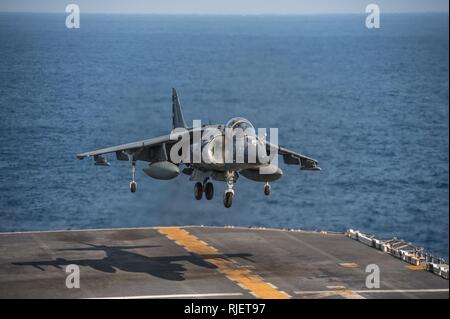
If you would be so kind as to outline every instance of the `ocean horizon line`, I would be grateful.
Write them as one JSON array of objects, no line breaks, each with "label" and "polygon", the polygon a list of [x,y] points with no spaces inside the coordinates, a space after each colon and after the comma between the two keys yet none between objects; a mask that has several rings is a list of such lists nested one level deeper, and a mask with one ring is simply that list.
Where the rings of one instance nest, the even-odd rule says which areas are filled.
[{"label": "ocean horizon line", "polygon": [[[331,16],[364,15],[368,15],[363,11],[358,13],[356,12],[350,12],[346,13],[342,12],[306,13],[167,13],[159,12],[161,13],[139,12],[88,12],[80,11],[84,14],[95,15],[119,15],[158,16],[237,16],[241,17],[250,16],[250,17],[267,16],[293,17],[298,16]],[[422,12],[420,11],[410,12],[405,11],[401,12],[382,12],[383,15],[427,15],[431,14],[448,15],[450,12],[432,11],[426,11]],[[64,10],[58,11],[0,11],[0,14],[62,14],[66,15],[67,14]]]}]

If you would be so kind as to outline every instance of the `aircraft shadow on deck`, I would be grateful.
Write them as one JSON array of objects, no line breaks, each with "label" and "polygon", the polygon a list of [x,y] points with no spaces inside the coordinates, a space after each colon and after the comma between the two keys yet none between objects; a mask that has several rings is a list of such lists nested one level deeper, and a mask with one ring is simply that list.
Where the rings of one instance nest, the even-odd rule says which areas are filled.
[{"label": "aircraft shadow on deck", "polygon": [[91,247],[79,248],[72,248],[60,249],[57,251],[104,251],[106,255],[103,259],[80,259],[70,260],[62,258],[58,258],[48,261],[38,261],[16,262],[11,264],[18,266],[32,266],[42,271],[46,271],[45,266],[52,266],[61,269],[66,266],[72,264],[80,266],[90,267],[96,270],[108,273],[116,273],[118,269],[125,272],[140,273],[146,273],[152,276],[167,280],[176,281],[181,281],[185,280],[184,275],[186,269],[182,262],[189,262],[197,266],[212,269],[217,268],[203,259],[216,258],[221,258],[225,259],[232,258],[241,258],[253,262],[250,258],[252,255],[247,253],[229,254],[199,255],[191,253],[189,255],[173,256],[150,257],[134,252],[128,251],[128,249],[150,248],[161,247],[157,245],[135,246],[115,246],[97,245],[86,243],[82,243]]}]

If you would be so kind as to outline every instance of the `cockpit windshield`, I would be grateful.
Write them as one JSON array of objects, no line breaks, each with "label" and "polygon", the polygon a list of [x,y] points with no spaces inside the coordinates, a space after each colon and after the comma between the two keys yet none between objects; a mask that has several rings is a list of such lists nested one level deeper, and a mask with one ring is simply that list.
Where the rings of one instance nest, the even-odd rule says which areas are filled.
[{"label": "cockpit windshield", "polygon": [[256,133],[254,128],[252,124],[247,119],[240,117],[230,119],[226,125],[226,127],[231,128],[238,136],[245,135],[256,135]]}]

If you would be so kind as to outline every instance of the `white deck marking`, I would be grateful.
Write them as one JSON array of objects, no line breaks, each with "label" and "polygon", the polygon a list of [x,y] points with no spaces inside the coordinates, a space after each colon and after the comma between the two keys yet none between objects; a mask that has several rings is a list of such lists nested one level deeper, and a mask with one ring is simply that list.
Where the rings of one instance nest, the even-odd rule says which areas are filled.
[{"label": "white deck marking", "polygon": [[104,297],[86,298],[89,299],[157,299],[180,298],[205,298],[216,297],[237,296],[241,296],[244,294],[242,293],[207,293],[203,294],[177,294],[157,295],[153,295],[131,296],[124,296],[108,297]]},{"label": "white deck marking", "polygon": [[[449,289],[390,289],[386,290],[374,289],[368,289],[366,290],[350,290],[348,291],[354,293],[358,294],[365,293],[371,294],[369,293],[420,293],[425,292],[423,293],[444,292],[449,292]],[[318,291],[294,291],[294,294],[302,295],[313,294],[340,294],[340,291],[325,290],[322,290]]]}]

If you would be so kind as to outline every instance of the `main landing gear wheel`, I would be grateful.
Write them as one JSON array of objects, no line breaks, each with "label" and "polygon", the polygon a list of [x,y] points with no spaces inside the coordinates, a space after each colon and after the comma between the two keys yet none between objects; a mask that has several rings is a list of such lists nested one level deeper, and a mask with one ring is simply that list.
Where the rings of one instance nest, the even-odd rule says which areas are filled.
[{"label": "main landing gear wheel", "polygon": [[202,183],[198,182],[197,182],[194,187],[194,195],[197,200],[201,200],[203,193],[203,187]]},{"label": "main landing gear wheel", "polygon": [[131,181],[130,184],[130,191],[133,193],[135,193],[137,189],[137,183],[135,181]]},{"label": "main landing gear wheel", "polygon": [[232,205],[234,194],[235,193],[231,190],[227,190],[224,194],[224,205],[226,208],[230,208]]},{"label": "main landing gear wheel", "polygon": [[264,193],[267,197],[269,195],[271,191],[271,187],[269,183],[266,183],[264,186]]},{"label": "main landing gear wheel", "polygon": [[207,200],[211,200],[213,198],[214,194],[214,187],[212,183],[211,182],[207,182],[204,187],[204,189],[205,195]]}]

